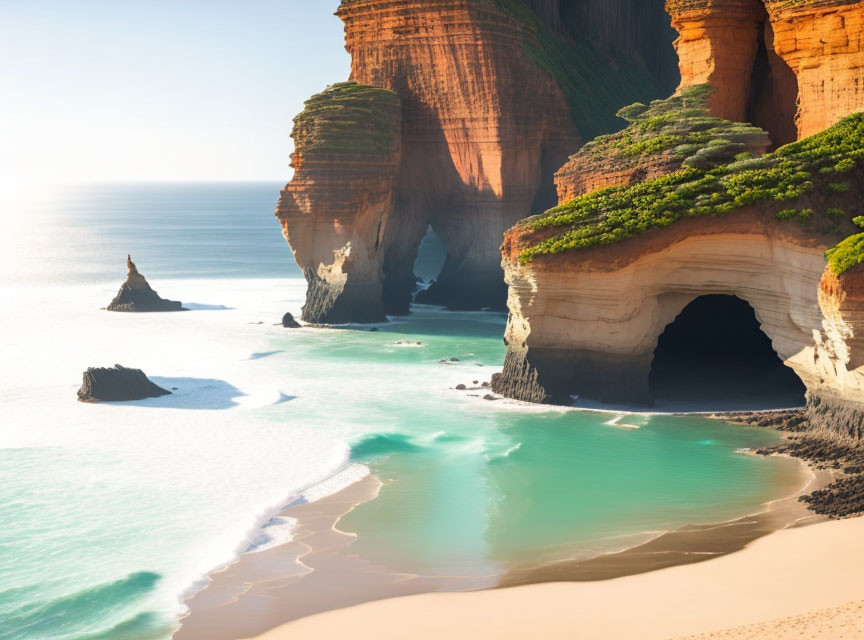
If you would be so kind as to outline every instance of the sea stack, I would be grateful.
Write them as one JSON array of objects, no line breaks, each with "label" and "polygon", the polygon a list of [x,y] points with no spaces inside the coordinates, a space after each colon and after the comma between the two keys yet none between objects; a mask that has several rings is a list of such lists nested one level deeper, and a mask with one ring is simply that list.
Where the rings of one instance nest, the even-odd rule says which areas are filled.
[{"label": "sea stack", "polygon": [[157,312],[182,311],[182,302],[162,299],[149,285],[143,275],[139,273],[129,254],[127,258],[128,275],[126,280],[120,289],[117,295],[106,309],[110,311],[123,312]]},{"label": "sea stack", "polygon": [[158,397],[171,394],[171,392],[158,386],[148,379],[142,370],[127,368],[116,364],[113,368],[89,368],[83,374],[82,385],[78,392],[78,399],[82,402],[121,401],[130,401]]},{"label": "sea stack", "polygon": [[301,328],[301,326],[290,312],[286,312],[282,319],[282,326],[286,328]]}]

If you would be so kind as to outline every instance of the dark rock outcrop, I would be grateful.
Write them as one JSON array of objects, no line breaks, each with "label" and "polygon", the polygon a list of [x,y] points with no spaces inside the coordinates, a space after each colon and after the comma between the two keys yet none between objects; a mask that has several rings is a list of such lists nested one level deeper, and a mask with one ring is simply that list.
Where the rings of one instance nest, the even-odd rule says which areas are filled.
[{"label": "dark rock outcrop", "polygon": [[166,312],[183,310],[181,302],[162,299],[149,285],[143,275],[139,273],[130,256],[127,256],[127,264],[128,272],[127,279],[121,287],[117,295],[106,309],[110,311],[123,312]]},{"label": "dark rock outcrop", "polygon": [[799,432],[803,430],[801,426],[806,427],[806,432],[794,435],[786,445],[757,450],[762,455],[782,454],[805,460],[818,469],[830,469],[835,476],[834,481],[824,488],[798,498],[802,502],[807,503],[809,509],[819,514],[834,518],[843,518],[861,515],[864,511],[864,448],[860,439],[837,437],[834,429],[835,423],[830,421],[827,430],[820,430],[818,424],[797,425],[792,429]]},{"label": "dark rock outcrop", "polygon": [[83,374],[82,385],[78,392],[78,400],[84,402],[117,401],[128,401],[159,397],[172,394],[171,392],[158,386],[148,379],[144,372],[139,369],[131,369],[118,365],[112,368],[89,368]]},{"label": "dark rock outcrop", "polygon": [[857,439],[864,439],[864,404],[851,399],[842,397],[840,393],[831,393],[828,389],[819,391],[808,395],[807,411],[808,419],[814,430],[834,432]]},{"label": "dark rock outcrop", "polygon": [[282,326],[286,328],[301,328],[302,325],[298,323],[290,312],[284,314],[282,321]]}]

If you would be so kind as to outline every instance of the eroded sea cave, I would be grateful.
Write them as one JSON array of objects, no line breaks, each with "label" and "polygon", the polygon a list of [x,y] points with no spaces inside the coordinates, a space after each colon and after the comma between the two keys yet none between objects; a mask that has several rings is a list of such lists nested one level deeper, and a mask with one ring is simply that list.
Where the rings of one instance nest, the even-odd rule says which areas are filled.
[{"label": "eroded sea cave", "polygon": [[654,356],[649,383],[658,408],[673,406],[714,410],[799,407],[805,404],[805,386],[792,369],[785,365],[774,350],[771,341],[762,330],[753,309],[746,301],[731,295],[704,295],[691,302],[660,336]]}]

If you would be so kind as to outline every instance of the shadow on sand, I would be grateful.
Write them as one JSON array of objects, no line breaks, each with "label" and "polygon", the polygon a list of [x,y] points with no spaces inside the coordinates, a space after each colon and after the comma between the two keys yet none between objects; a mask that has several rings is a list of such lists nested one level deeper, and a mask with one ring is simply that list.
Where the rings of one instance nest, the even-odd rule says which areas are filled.
[{"label": "shadow on sand", "polygon": [[159,386],[173,393],[162,397],[135,401],[112,403],[105,403],[157,408],[167,408],[197,410],[218,410],[229,409],[239,405],[235,399],[246,395],[234,386],[222,380],[201,378],[184,378],[150,377],[152,381]]},{"label": "shadow on sand", "polygon": [[223,305],[217,305],[197,303],[184,303],[183,307],[188,310],[232,310],[234,308]]}]

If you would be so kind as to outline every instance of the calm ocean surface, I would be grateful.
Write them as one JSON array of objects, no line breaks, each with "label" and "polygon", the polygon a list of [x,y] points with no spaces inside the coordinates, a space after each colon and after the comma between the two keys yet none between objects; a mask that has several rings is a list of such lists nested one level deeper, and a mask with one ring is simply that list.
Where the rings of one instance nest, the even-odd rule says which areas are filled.
[{"label": "calm ocean surface", "polygon": [[[488,380],[502,363],[504,315],[441,312],[427,307],[370,332],[356,328],[288,331],[274,325],[285,311],[300,312],[305,286],[273,216],[280,184],[79,186],[4,199],[0,206],[0,524],[0,639],[166,639],[183,609],[183,597],[204,585],[204,575],[242,552],[264,549],[290,538],[290,522],[274,522],[270,517],[300,495],[313,499],[362,477],[370,469],[386,480],[380,496],[345,517],[341,528],[360,533],[352,550],[401,570],[477,573],[614,550],[681,524],[724,520],[751,512],[764,502],[791,492],[803,480],[797,462],[739,456],[734,450],[774,442],[775,434],[696,418],[627,415],[619,421],[639,429],[616,428],[615,416],[488,401],[451,389],[457,384]],[[138,403],[83,405],[75,400],[82,370],[116,363],[143,368],[158,384],[176,389],[172,396]],[[127,252],[160,295],[185,302],[193,311],[180,314],[128,315],[102,312],[124,278]],[[425,250],[418,270],[428,279],[440,259],[432,242]]]}]

